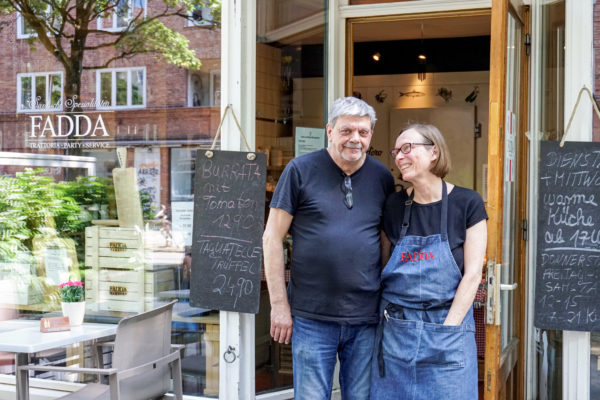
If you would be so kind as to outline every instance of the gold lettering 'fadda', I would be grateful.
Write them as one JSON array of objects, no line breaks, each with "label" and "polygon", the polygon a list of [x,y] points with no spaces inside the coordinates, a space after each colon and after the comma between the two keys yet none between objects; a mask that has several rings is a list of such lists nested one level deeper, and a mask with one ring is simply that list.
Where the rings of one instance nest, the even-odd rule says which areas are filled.
[{"label": "gold lettering 'fadda'", "polygon": [[119,242],[110,242],[109,245],[110,250],[115,252],[119,252],[127,250],[127,246],[125,243]]},{"label": "gold lettering 'fadda'", "polygon": [[127,288],[123,286],[109,286],[109,293],[112,295],[120,296],[121,295],[127,295]]}]

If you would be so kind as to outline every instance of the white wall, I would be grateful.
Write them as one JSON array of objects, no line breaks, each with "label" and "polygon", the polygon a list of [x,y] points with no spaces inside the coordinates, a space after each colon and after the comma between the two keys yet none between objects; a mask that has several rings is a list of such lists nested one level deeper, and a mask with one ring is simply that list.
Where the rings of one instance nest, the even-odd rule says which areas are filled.
[{"label": "white wall", "polygon": [[[445,136],[450,148],[453,167],[448,177],[449,181],[469,188],[473,187],[474,121],[474,105],[478,106],[478,120],[482,125],[482,137],[477,140],[477,190],[482,194],[482,169],[487,160],[489,77],[489,71],[480,72],[428,73],[424,81],[419,81],[415,74],[369,76],[358,76],[354,78],[353,92],[360,93],[361,98],[373,106],[377,113],[378,120],[372,142],[372,154],[389,167],[393,174],[397,176],[397,171],[389,152],[393,146],[398,132],[407,124],[416,122],[431,123],[437,126]],[[468,103],[464,100],[473,90],[476,85],[479,89],[479,93],[474,103]],[[442,87],[452,92],[452,96],[447,102],[437,93]],[[375,97],[382,92],[387,96],[381,104]],[[412,91],[421,92],[419,96],[409,95]]]}]

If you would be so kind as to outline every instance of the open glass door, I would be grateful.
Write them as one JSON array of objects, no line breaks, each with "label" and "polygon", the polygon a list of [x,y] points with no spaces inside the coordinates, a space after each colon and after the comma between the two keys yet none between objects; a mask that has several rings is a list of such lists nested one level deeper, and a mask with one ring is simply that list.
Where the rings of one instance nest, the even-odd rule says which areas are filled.
[{"label": "open glass door", "polygon": [[523,251],[524,208],[526,177],[526,163],[519,159],[525,154],[526,98],[522,94],[527,92],[525,75],[527,63],[523,49],[525,33],[524,18],[519,13],[522,7],[514,8],[509,0],[493,1],[492,14],[490,68],[490,106],[488,162],[488,241],[486,277],[488,284],[484,394],[485,399],[511,399],[523,397],[522,323],[524,312],[522,304],[524,262]]}]

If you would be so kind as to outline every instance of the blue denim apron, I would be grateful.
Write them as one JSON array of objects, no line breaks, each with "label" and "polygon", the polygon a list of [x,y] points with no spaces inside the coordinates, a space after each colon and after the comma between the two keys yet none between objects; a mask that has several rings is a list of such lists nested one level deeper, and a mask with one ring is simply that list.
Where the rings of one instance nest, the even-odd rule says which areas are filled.
[{"label": "blue denim apron", "polygon": [[450,399],[469,400],[478,398],[476,348],[472,307],[460,326],[443,326],[462,276],[449,247],[447,229],[448,198],[446,184],[443,182],[442,197],[441,234],[424,237],[407,235],[414,191],[406,202],[401,234],[390,259],[382,272],[382,286],[381,322],[378,327],[371,377],[371,400],[399,399],[404,400],[431,400]]}]

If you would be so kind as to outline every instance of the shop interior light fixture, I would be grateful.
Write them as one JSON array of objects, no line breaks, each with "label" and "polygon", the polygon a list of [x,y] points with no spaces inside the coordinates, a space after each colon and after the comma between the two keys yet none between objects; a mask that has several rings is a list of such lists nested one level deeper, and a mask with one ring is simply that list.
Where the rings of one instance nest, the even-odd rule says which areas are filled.
[{"label": "shop interior light fixture", "polygon": [[426,65],[427,57],[424,50],[424,30],[423,23],[421,23],[421,39],[419,52],[417,58],[418,58],[417,71],[417,77],[420,81],[424,81],[426,78]]},{"label": "shop interior light fixture", "polygon": [[381,59],[381,54],[378,52],[377,52],[372,55],[372,59],[376,62],[379,62]]}]

